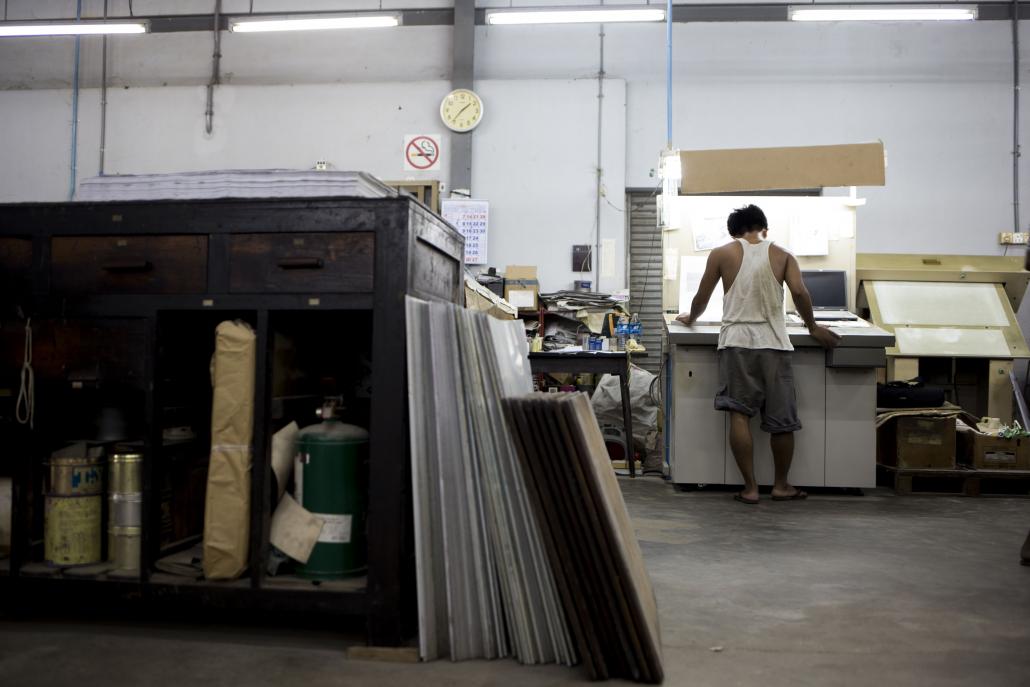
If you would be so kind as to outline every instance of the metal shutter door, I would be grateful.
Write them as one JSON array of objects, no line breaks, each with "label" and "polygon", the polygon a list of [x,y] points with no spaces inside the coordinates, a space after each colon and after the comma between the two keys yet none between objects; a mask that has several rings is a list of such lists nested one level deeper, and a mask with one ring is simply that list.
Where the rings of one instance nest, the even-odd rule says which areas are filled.
[{"label": "metal shutter door", "polygon": [[642,343],[647,349],[649,356],[636,362],[639,366],[657,374],[661,365],[661,357],[665,332],[662,308],[662,231],[657,225],[657,199],[653,191],[631,191],[626,194],[629,211],[629,271],[630,309],[639,315],[643,328]]}]

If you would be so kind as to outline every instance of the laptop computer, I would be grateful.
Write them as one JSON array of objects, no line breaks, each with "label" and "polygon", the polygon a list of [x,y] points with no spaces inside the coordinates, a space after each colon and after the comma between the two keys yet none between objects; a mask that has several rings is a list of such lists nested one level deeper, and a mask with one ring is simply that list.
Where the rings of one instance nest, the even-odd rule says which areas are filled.
[{"label": "laptop computer", "polygon": [[858,320],[857,316],[847,310],[847,273],[842,270],[820,270],[802,270],[802,276],[803,280],[812,298],[813,314],[816,321],[848,320]]}]

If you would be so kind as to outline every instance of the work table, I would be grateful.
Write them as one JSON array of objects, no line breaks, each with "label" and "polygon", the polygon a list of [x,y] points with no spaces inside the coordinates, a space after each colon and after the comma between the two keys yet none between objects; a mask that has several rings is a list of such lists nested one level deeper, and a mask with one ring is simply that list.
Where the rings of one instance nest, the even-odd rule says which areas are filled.
[{"label": "work table", "polygon": [[[894,345],[894,335],[872,325],[866,326],[835,326],[832,322],[822,323],[841,337],[840,347],[875,348],[884,348]],[[703,323],[688,327],[674,321],[667,324],[668,340],[671,345],[717,345],[721,325]],[[821,345],[812,338],[805,326],[787,326],[791,344],[797,347],[817,347]]]}]

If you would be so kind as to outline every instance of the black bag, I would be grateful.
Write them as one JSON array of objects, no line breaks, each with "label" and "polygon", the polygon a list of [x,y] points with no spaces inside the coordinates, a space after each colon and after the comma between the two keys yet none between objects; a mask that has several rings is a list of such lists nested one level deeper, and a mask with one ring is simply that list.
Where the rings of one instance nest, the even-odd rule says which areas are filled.
[{"label": "black bag", "polygon": [[918,378],[908,381],[894,381],[883,384],[877,384],[877,408],[934,408],[943,406],[945,402],[945,391],[941,388],[925,386],[922,381]]}]

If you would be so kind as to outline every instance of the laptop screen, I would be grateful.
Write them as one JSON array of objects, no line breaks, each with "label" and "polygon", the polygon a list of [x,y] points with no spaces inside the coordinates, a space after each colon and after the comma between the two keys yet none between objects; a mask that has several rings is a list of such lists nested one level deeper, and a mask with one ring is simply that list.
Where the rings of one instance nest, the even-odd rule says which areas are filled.
[{"label": "laptop screen", "polygon": [[841,270],[803,270],[802,274],[803,280],[811,296],[814,309],[824,309],[847,310],[847,287],[846,272]]}]

